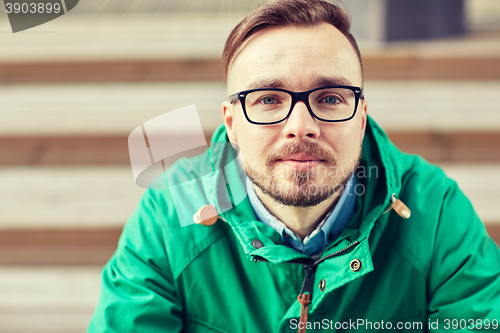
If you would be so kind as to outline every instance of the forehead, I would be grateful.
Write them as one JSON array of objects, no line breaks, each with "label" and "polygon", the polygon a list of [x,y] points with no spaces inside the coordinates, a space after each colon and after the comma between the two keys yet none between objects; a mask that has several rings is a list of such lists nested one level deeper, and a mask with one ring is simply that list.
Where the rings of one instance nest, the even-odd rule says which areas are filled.
[{"label": "forehead", "polygon": [[340,31],[330,24],[324,23],[311,27],[271,27],[259,31],[246,40],[236,55],[228,71],[228,93],[246,89],[253,88],[261,82],[278,81],[283,83],[284,87],[293,90],[307,90],[313,88],[323,78],[334,78],[344,83],[358,86],[362,86],[361,68],[355,51],[347,39]]}]

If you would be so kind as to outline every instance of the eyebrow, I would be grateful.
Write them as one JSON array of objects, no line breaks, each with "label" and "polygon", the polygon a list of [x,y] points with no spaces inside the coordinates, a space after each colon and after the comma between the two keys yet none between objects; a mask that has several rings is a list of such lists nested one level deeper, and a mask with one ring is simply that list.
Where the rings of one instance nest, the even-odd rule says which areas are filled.
[{"label": "eyebrow", "polygon": [[325,86],[340,85],[345,85],[352,86],[352,82],[347,79],[344,77],[318,77],[314,82],[314,86],[317,87]]},{"label": "eyebrow", "polygon": [[[352,84],[349,80],[343,77],[317,77],[313,82],[313,86],[311,89],[318,87],[327,86],[342,85],[346,85],[351,86]],[[252,83],[248,86],[248,89],[269,88],[278,88],[285,89],[286,85],[285,80],[279,79],[272,79],[268,80],[264,79],[263,80],[259,80]]]},{"label": "eyebrow", "polygon": [[269,88],[284,88],[285,86],[284,81],[280,79],[274,79],[270,80],[259,80],[252,83],[248,86],[248,89]]}]

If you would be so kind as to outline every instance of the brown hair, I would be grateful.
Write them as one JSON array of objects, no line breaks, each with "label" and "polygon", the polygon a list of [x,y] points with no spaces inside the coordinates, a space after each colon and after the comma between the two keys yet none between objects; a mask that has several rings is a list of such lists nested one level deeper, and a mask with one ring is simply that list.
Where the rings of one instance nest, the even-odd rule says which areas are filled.
[{"label": "brown hair", "polygon": [[355,39],[349,31],[351,22],[348,14],[340,2],[337,6],[324,0],[272,0],[265,2],[247,16],[233,29],[226,42],[223,53],[224,78],[227,79],[228,69],[239,48],[245,40],[258,31],[268,27],[276,27],[291,26],[308,27],[318,25],[323,22],[331,24],[339,30],[348,40],[354,49],[358,57],[361,68],[361,74],[363,75],[361,55]]}]

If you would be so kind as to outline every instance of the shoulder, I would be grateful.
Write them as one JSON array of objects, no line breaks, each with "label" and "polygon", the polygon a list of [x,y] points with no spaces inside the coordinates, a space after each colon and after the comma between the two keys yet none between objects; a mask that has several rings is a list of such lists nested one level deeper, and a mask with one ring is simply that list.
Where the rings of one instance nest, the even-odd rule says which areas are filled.
[{"label": "shoulder", "polygon": [[396,249],[404,255],[426,276],[431,272],[435,263],[448,255],[447,261],[452,265],[458,265],[467,258],[476,255],[478,248],[487,246],[491,254],[496,255],[497,249],[476,213],[472,204],[454,180],[448,177],[440,167],[430,164],[419,156],[404,154],[391,144],[388,151],[394,164],[394,173],[400,183],[397,198],[404,202],[411,211],[411,217],[407,220],[400,218],[395,212],[391,211],[381,218],[380,228]]},{"label": "shoulder", "polygon": [[151,262],[164,262],[172,273],[174,279],[179,276],[183,269],[197,256],[224,235],[228,227],[221,220],[211,226],[203,226],[194,223],[193,216],[201,206],[211,203],[202,185],[203,178],[211,173],[211,166],[209,152],[205,152],[192,158],[182,158],[172,165],[166,173],[162,174],[164,187],[155,189],[147,189],[143,194],[133,214],[127,222],[121,236],[119,248],[134,249],[141,257],[155,259]]}]

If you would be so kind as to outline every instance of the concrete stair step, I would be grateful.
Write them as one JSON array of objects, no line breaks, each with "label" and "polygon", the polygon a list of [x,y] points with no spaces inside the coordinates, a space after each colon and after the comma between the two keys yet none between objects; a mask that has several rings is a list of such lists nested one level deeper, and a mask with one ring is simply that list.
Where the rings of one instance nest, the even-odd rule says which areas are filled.
[{"label": "concrete stair step", "polygon": [[[130,165],[130,160],[128,148],[128,139],[126,135],[83,135],[35,136],[10,136],[0,137],[0,165],[7,166],[121,166]],[[391,131],[387,132],[390,139],[403,152],[420,155],[432,163],[471,163],[475,164],[500,162],[500,131],[482,131],[478,130],[471,132],[410,131]],[[167,145],[171,137],[167,134],[163,140]],[[210,142],[211,134],[207,133],[205,137],[206,141]],[[172,138],[178,140],[179,136]]]},{"label": "concrete stair step", "polygon": [[[56,60],[29,61],[16,63],[8,62],[0,62],[0,84],[29,83],[76,83],[87,82],[91,83],[102,82],[159,82],[182,81],[223,81],[223,69],[219,59],[192,59],[187,57],[183,59],[132,59]],[[454,58],[444,57],[426,57],[395,51],[384,54],[379,52],[363,55],[364,77],[371,80],[500,80],[500,57],[473,57]]]},{"label": "concrete stair step", "polygon": [[182,15],[134,15],[130,16],[116,15],[73,15],[69,14],[26,31],[12,34],[8,20],[0,20],[0,27],[0,41],[3,46],[0,50],[0,63],[61,62],[82,60],[89,62],[97,60],[154,59],[219,59],[226,39],[232,28],[238,21],[238,17],[227,14],[221,16],[205,15],[186,16]]},{"label": "concrete stair step", "polygon": [[[120,228],[133,212],[144,190],[135,185],[131,167],[77,167],[11,168],[1,167],[0,172],[0,182],[2,186],[0,190],[0,229],[57,228],[61,229],[104,228]],[[485,223],[500,223],[500,215],[494,203],[500,201],[500,164],[461,164],[441,165],[451,178],[455,179],[466,195],[470,198],[478,213]]]},{"label": "concrete stair step", "polygon": [[7,333],[80,333],[85,332],[99,297],[100,272],[101,266],[81,267],[0,267],[0,279],[2,283],[0,289],[0,332]]},{"label": "concrete stair step", "polygon": [[[132,130],[146,121],[164,113],[192,104],[196,105],[204,133],[208,143],[214,129],[222,122],[221,102],[227,97],[224,85],[220,82],[185,82],[181,83],[63,84],[44,85],[40,84],[0,86],[0,98],[2,105],[0,112],[0,165],[117,165],[129,163],[127,136]],[[369,114],[375,119],[403,151],[421,155],[433,162],[496,162],[500,160],[500,114],[497,107],[500,103],[500,81],[487,82],[475,81],[456,82],[442,81],[367,81],[364,85]]]},{"label": "concrete stair step", "polygon": [[[221,82],[206,82],[177,83],[112,84],[28,85],[8,85],[0,86],[0,99],[2,103],[0,110],[0,137],[79,135],[127,135],[136,127],[148,120],[164,113],[192,104],[196,105],[205,134],[209,135],[222,121],[221,102],[228,98],[224,86]],[[496,132],[500,130],[500,118],[498,110],[500,103],[500,80],[491,82],[473,81],[460,82],[436,81],[366,81],[364,90],[368,104],[368,112],[387,132],[408,131],[447,133],[461,131],[465,132],[484,131]]]},{"label": "concrete stair step", "polygon": [[211,133],[222,121],[221,103],[227,96],[222,82],[208,82],[178,83],[112,84],[101,84],[9,85],[0,86],[0,97],[3,101],[0,110],[0,136],[79,135],[128,135],[135,128],[150,119],[162,114],[195,103],[203,128],[207,133]]},{"label": "concrete stair step", "polygon": [[[215,14],[206,13],[168,14],[158,12],[138,14],[78,15],[70,14],[24,32],[11,34],[8,19],[0,22],[0,44],[0,83],[73,82],[137,82],[191,80],[223,80],[220,59],[225,41],[231,30],[246,12],[223,11]],[[361,43],[366,79],[402,79],[406,80],[441,79],[466,80],[477,79],[500,79],[500,29],[489,31],[472,33],[464,37],[420,42],[402,42],[386,44]]]},{"label": "concrete stair step", "polygon": [[0,190],[0,228],[26,229],[60,228],[65,229],[121,227],[133,212],[144,190],[135,185],[131,167],[92,167],[57,167],[35,168],[31,167],[17,168],[0,168],[0,182],[2,186]]}]

